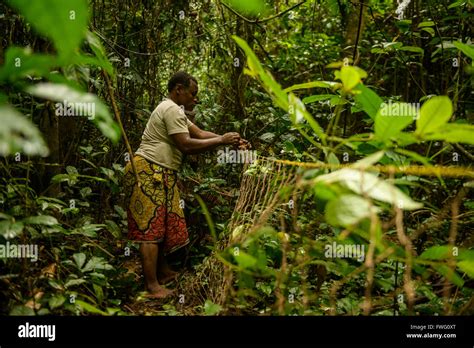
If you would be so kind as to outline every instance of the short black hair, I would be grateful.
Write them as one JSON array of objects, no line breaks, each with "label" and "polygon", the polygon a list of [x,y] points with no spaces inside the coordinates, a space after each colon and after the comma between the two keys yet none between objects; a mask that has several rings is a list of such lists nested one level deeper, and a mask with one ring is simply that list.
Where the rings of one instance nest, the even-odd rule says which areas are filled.
[{"label": "short black hair", "polygon": [[168,82],[168,92],[170,92],[174,89],[177,84],[181,84],[185,86],[186,88],[190,86],[190,81],[192,80],[197,84],[198,84],[197,79],[191,75],[183,71],[179,71],[173,74],[173,75]]}]

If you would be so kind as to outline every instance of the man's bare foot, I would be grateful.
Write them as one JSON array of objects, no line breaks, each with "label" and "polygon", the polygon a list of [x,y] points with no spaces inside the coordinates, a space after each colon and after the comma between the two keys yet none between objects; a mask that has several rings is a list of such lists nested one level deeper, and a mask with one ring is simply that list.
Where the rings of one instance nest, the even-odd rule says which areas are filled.
[{"label": "man's bare foot", "polygon": [[162,284],[166,284],[171,281],[174,280],[175,280],[179,273],[171,270],[169,268],[165,271],[158,272],[157,277],[158,281]]},{"label": "man's bare foot", "polygon": [[153,286],[147,287],[148,295],[147,293],[146,297],[153,298],[165,298],[170,296],[175,292],[172,290],[170,290],[163,287],[159,285],[155,285]]}]

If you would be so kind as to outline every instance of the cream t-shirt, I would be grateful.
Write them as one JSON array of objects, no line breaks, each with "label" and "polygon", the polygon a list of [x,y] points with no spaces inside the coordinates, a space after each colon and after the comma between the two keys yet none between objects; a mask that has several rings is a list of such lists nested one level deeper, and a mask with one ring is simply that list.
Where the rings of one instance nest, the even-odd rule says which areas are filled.
[{"label": "cream t-shirt", "polygon": [[182,109],[175,102],[168,98],[165,98],[152,113],[149,119],[143,134],[141,143],[139,148],[136,152],[136,155],[139,155],[152,162],[169,169],[178,171],[181,164],[183,155],[181,151],[178,149],[170,135],[180,133],[189,133],[188,127],[194,125],[187,117]]}]

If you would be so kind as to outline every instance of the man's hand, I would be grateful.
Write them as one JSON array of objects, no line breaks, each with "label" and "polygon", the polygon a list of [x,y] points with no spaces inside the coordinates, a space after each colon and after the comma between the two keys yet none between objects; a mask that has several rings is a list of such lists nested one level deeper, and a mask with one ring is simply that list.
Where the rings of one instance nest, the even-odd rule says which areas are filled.
[{"label": "man's hand", "polygon": [[241,139],[239,134],[235,132],[228,132],[230,133],[225,133],[225,134],[221,136],[221,140],[222,144],[227,145],[238,145]]}]

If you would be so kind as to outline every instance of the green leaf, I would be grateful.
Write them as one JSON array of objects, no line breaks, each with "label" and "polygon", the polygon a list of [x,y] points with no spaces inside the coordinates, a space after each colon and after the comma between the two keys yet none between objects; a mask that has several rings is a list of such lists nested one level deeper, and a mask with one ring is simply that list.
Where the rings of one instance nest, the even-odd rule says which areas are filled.
[{"label": "green leaf", "polygon": [[7,105],[0,105],[0,121],[1,125],[0,130],[0,156],[6,156],[20,152],[29,155],[36,155],[47,156],[49,151],[42,137],[40,132],[34,124],[24,116],[13,108]]},{"label": "green leaf", "polygon": [[75,305],[84,310],[90,313],[103,315],[104,316],[109,316],[109,314],[90,304],[81,300],[75,300]]},{"label": "green leaf", "polygon": [[457,267],[462,271],[466,273],[470,278],[474,278],[474,260],[465,260],[457,262]]},{"label": "green leaf", "polygon": [[423,55],[424,54],[424,50],[422,48],[413,46],[403,46],[399,48],[399,50],[411,52],[415,53],[419,53]]},{"label": "green leaf", "polygon": [[326,206],[325,213],[326,221],[334,226],[339,226],[348,227],[356,224],[365,218],[370,218],[371,212],[375,212],[375,207],[371,205],[369,201],[359,196],[350,194],[345,194],[329,202]]},{"label": "green leaf", "polygon": [[254,257],[240,250],[238,254],[234,255],[234,257],[237,262],[239,266],[245,269],[250,268],[256,265],[257,261],[258,260]]},{"label": "green leaf", "polygon": [[63,305],[65,301],[66,300],[64,296],[60,295],[54,295],[49,299],[48,303],[51,310],[52,310],[59,307]]},{"label": "green leaf", "polygon": [[439,265],[434,265],[433,268],[435,269],[442,275],[450,281],[457,286],[461,287],[464,285],[464,281],[456,271],[451,271],[451,270],[448,266],[441,264]]},{"label": "green leaf", "polygon": [[468,45],[458,41],[454,41],[453,44],[457,48],[460,50],[467,56],[473,60],[474,60],[474,48],[472,45]]},{"label": "green leaf", "polygon": [[86,282],[86,280],[81,278],[79,279],[71,279],[64,284],[65,288],[71,287],[72,286],[76,286]]},{"label": "green leaf", "polygon": [[83,269],[82,268],[86,260],[86,255],[83,253],[77,253],[73,255],[73,258],[76,264],[79,269]]},{"label": "green leaf", "polygon": [[267,12],[267,6],[265,1],[261,0],[224,0],[225,3],[236,11],[244,15],[250,15],[254,17],[261,17],[262,14]]},{"label": "green leaf", "polygon": [[2,234],[5,239],[11,239],[16,237],[22,234],[24,228],[24,224],[21,222],[14,222],[7,220],[2,220],[4,221],[0,221],[0,234],[1,236]]},{"label": "green leaf", "polygon": [[102,229],[106,225],[102,224],[87,224],[85,225],[78,227],[80,228],[76,228],[70,233],[75,234],[81,234],[92,238],[96,238],[97,237],[97,233],[96,232]]},{"label": "green leaf", "polygon": [[361,76],[358,70],[351,66],[343,66],[340,71],[340,72],[337,77],[342,81],[343,87],[346,92],[351,91],[355,86],[361,82]]},{"label": "green leaf", "polygon": [[100,40],[96,34],[88,31],[86,37],[88,43],[91,48],[95,54],[98,60],[99,65],[105,69],[106,71],[113,79],[115,75],[115,71],[113,66],[109,60],[107,56],[106,52]]},{"label": "green leaf", "polygon": [[327,160],[328,164],[334,165],[338,165],[340,164],[339,160],[336,155],[332,152],[330,152],[327,156]]},{"label": "green leaf", "polygon": [[37,32],[49,38],[53,41],[56,48],[61,55],[69,55],[79,48],[86,33],[89,17],[88,4],[86,0],[67,0],[67,3],[63,0],[37,0],[33,1],[27,0],[9,0],[10,4],[19,10],[29,23],[34,27]]},{"label": "green leaf", "polygon": [[296,84],[294,85],[284,89],[284,92],[289,92],[300,89],[306,89],[318,87],[325,88],[334,88],[339,85],[339,83],[328,81],[313,81],[308,83]]},{"label": "green leaf", "polygon": [[96,96],[92,94],[79,91],[65,85],[50,83],[40,83],[26,89],[30,93],[34,96],[59,102],[55,104],[56,114],[63,114],[70,109],[74,110],[74,114],[85,116],[92,120],[95,125],[100,129],[103,134],[115,143],[120,139],[121,133],[119,128],[112,118],[106,105]]},{"label": "green leaf", "polygon": [[436,24],[432,21],[424,21],[419,24],[418,23],[418,28],[429,27],[433,26]]},{"label": "green leaf", "polygon": [[429,248],[422,253],[419,257],[421,259],[438,260],[442,260],[447,259],[451,254],[452,256],[452,251],[450,247],[445,245],[443,246],[438,245]]},{"label": "green leaf", "polygon": [[115,238],[120,239],[122,238],[122,235],[121,230],[117,224],[114,221],[110,220],[105,220],[105,224],[107,229]]},{"label": "green leaf", "polygon": [[28,217],[22,220],[23,223],[26,224],[42,225],[51,226],[58,224],[58,223],[57,219],[51,216],[45,215],[40,215],[38,216],[34,216]]},{"label": "green leaf", "polygon": [[432,132],[443,125],[448,122],[453,112],[453,108],[451,100],[446,96],[437,96],[430,99],[423,104],[421,108],[419,117],[416,123],[416,133],[421,135]]},{"label": "green leaf", "polygon": [[375,133],[378,138],[383,141],[386,141],[397,135],[417,118],[417,110],[407,103],[382,103],[380,108],[375,117]]},{"label": "green leaf", "polygon": [[436,35],[435,34],[435,32],[433,28],[423,28],[420,30],[427,32],[432,36]]},{"label": "green leaf", "polygon": [[307,97],[306,97],[301,101],[305,104],[313,103],[313,102],[326,100],[330,99],[336,95],[330,94],[325,94],[323,95],[314,95]]},{"label": "green leaf", "polygon": [[385,181],[370,173],[348,168],[343,168],[343,169],[324,175],[316,177],[313,181],[316,183],[321,182],[328,183],[328,184],[337,182],[360,195],[366,195],[374,199],[396,205],[401,209],[410,210],[421,208],[422,204],[414,201],[395,186]]},{"label": "green leaf", "polygon": [[430,140],[443,140],[447,142],[454,143],[464,143],[474,145],[474,125],[462,124],[458,124],[452,123],[443,125],[434,132],[424,136],[425,139]]},{"label": "green leaf", "polygon": [[354,98],[361,105],[363,110],[374,120],[379,109],[383,101],[376,93],[369,88],[365,86],[361,83],[354,89],[362,93],[355,94]]},{"label": "green leaf", "polygon": [[463,6],[467,3],[466,2],[465,0],[460,0],[456,1],[449,5],[448,8],[449,9],[457,7]]},{"label": "green leaf", "polygon": [[222,307],[220,305],[216,304],[209,300],[206,300],[205,304],[204,305],[204,309],[205,315],[212,316],[218,314],[222,309]]},{"label": "green leaf", "polygon": [[378,151],[358,161],[351,165],[352,168],[363,169],[363,170],[373,165],[382,159],[385,153],[384,151]]},{"label": "green leaf", "polygon": [[0,71],[0,80],[9,81],[14,81],[29,76],[44,77],[48,76],[50,68],[56,64],[56,57],[49,55],[37,54],[33,54],[31,48],[27,48],[12,46],[7,49],[5,56],[5,62]]},{"label": "green leaf", "polygon": [[33,309],[29,307],[22,305],[17,305],[16,307],[15,305],[9,313],[10,316],[35,316],[35,313]]},{"label": "green leaf", "polygon": [[93,256],[87,263],[82,270],[82,272],[87,272],[92,271],[97,269],[108,270],[112,269],[112,266],[108,264],[107,263],[102,257],[99,257]]},{"label": "green leaf", "polygon": [[305,119],[311,127],[316,134],[320,137],[324,137],[324,132],[316,120],[307,112],[306,108],[299,98],[294,95],[291,91],[288,97],[289,107],[289,112],[293,123],[298,123]]}]

